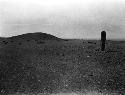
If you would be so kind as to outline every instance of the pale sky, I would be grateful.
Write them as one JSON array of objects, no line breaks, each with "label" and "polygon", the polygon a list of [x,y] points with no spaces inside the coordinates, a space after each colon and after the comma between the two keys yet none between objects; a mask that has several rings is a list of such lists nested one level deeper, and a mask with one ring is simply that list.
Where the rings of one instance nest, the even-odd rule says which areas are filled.
[{"label": "pale sky", "polygon": [[65,38],[100,38],[100,32],[104,30],[107,32],[107,37],[110,38],[117,38],[115,39],[125,38],[125,0],[0,0],[0,36],[8,37],[22,34],[31,32],[32,33],[37,32],[41,32],[48,33],[54,35],[58,37]]}]

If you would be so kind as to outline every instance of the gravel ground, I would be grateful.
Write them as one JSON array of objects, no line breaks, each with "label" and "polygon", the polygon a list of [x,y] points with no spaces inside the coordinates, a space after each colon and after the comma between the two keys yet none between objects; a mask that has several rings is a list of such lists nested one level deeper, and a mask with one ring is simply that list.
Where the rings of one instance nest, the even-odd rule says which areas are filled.
[{"label": "gravel ground", "polygon": [[[34,41],[24,41],[19,44],[17,43],[19,42],[8,42],[5,46],[2,42],[1,44],[0,51],[0,88],[1,94],[4,94],[20,92],[16,95],[20,95],[19,93],[33,93],[38,93],[33,95],[44,95],[42,94],[37,94],[40,93],[59,93],[54,95],[119,95],[119,94],[124,95],[125,87],[125,51],[125,42],[115,41],[107,41],[105,51],[100,51],[100,41],[96,40],[69,40],[67,41],[42,41],[42,43],[38,43]],[[85,94],[84,90],[86,89],[87,90],[86,94]],[[75,93],[78,92],[80,93]],[[115,94],[110,94],[113,93]],[[24,95],[26,94],[21,94]]]}]

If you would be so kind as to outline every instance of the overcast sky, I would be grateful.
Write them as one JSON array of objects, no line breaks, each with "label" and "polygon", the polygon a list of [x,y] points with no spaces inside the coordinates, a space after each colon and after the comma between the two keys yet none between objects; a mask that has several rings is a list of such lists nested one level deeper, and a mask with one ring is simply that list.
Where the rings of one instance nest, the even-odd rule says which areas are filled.
[{"label": "overcast sky", "polygon": [[125,38],[125,0],[0,0],[0,36],[4,36],[5,37],[17,35],[32,32],[41,32],[48,33],[54,35],[58,37],[67,38],[100,38],[100,32],[104,29],[107,33],[107,37],[110,38],[114,38],[118,39],[121,38]]}]

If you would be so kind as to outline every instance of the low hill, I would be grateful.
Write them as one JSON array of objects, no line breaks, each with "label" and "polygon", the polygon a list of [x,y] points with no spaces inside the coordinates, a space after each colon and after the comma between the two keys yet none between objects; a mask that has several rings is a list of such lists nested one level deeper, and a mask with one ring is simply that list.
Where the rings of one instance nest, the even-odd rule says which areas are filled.
[{"label": "low hill", "polygon": [[[50,34],[48,34],[40,32],[35,32],[37,33],[29,33],[15,36],[11,37],[8,37],[7,39],[20,40],[24,39],[27,40],[61,40],[61,38],[56,37]],[[1,39],[6,39],[6,38],[2,38],[1,36]]]}]

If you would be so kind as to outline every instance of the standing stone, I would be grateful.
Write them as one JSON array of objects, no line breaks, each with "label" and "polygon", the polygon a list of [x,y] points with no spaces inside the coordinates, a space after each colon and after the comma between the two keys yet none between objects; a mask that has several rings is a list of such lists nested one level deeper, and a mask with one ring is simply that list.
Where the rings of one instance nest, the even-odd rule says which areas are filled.
[{"label": "standing stone", "polygon": [[104,31],[102,31],[101,34],[101,51],[104,51],[105,49],[106,36],[106,32]]}]

